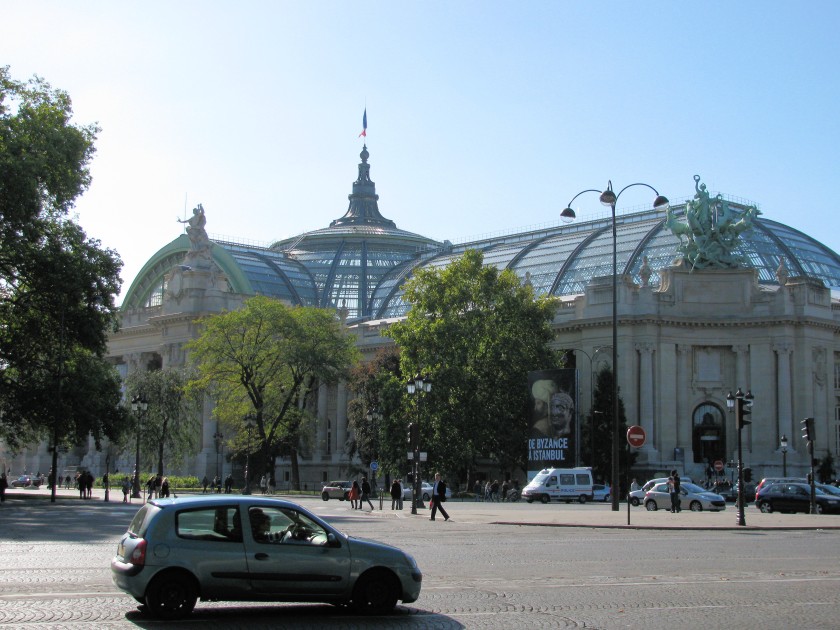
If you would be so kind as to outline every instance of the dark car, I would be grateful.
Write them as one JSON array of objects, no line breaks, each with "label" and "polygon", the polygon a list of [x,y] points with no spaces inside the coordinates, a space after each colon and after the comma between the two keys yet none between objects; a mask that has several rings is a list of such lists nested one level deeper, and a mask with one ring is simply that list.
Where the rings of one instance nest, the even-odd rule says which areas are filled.
[{"label": "dark car", "polygon": [[389,613],[400,599],[406,604],[416,601],[421,591],[422,574],[413,557],[393,546],[345,535],[303,507],[288,501],[251,495],[198,495],[191,497],[152,500],[139,509],[122,538],[111,563],[114,585],[146,605],[145,610],[153,616],[173,619],[189,615],[198,599],[210,601],[251,601],[322,602],[353,605],[359,611],[369,613]]},{"label": "dark car", "polygon": [[[810,512],[810,486],[805,483],[773,483],[762,488],[758,493],[756,504],[761,511],[766,513],[773,512]],[[840,513],[840,496],[827,494],[815,488],[815,507],[817,513]]]},{"label": "dark car", "polygon": [[10,486],[16,488],[38,488],[42,485],[42,480],[40,477],[36,476],[23,475],[11,481]]}]

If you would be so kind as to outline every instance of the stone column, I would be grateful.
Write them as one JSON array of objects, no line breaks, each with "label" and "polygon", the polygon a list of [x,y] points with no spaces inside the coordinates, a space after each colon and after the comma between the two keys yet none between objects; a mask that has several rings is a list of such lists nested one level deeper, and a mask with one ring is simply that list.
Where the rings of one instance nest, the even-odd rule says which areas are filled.
[{"label": "stone column", "polygon": [[[677,417],[675,422],[676,428],[676,445],[681,446],[685,449],[686,461],[694,462],[693,451],[693,419],[688,404],[690,398],[690,385],[692,381],[692,371],[690,363],[692,356],[693,346],[689,344],[677,344],[677,376],[675,393],[677,400]],[[683,427],[688,427],[686,431]]]},{"label": "stone column", "polygon": [[774,344],[773,349],[777,356],[777,378],[776,387],[778,403],[778,433],[790,436],[795,436],[792,418],[792,398],[791,394],[792,388],[790,365],[792,346],[787,342]]},{"label": "stone column", "polygon": [[328,420],[327,416],[328,406],[327,402],[328,394],[328,386],[325,384],[320,384],[318,389],[317,412],[317,437],[313,456],[324,457],[327,451],[326,445],[327,437],[327,426]]},{"label": "stone column", "polygon": [[347,439],[347,388],[346,383],[342,381],[337,386],[336,427],[336,449],[337,457],[339,461],[345,456],[345,446]]},{"label": "stone column", "polygon": [[[733,395],[739,386],[745,394],[750,391],[748,371],[749,361],[749,345],[733,345],[731,349],[735,356],[735,381]],[[748,429],[742,435],[742,447],[751,450],[752,440],[752,432]],[[737,439],[737,435],[733,435],[733,445]],[[734,429],[738,431],[734,423],[734,415],[732,415]],[[733,455],[733,461],[737,456]]]},{"label": "stone column", "polygon": [[644,451],[655,450],[651,442],[653,438],[654,390],[653,367],[653,359],[654,345],[650,343],[638,343],[634,346],[640,357],[639,378],[639,419],[647,437],[646,443],[640,448]]}]

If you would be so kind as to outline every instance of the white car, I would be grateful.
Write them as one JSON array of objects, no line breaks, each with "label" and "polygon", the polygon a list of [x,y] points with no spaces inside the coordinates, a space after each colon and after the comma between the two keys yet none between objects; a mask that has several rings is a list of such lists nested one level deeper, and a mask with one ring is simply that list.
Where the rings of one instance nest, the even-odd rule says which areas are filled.
[{"label": "white car", "polygon": [[[722,511],[726,509],[726,502],[722,496],[708,491],[701,487],[691,483],[680,483],[680,507],[698,512],[704,510],[713,511]],[[671,498],[667,482],[654,485],[645,495],[644,505],[648,511],[655,511],[659,509],[671,510]]]},{"label": "white car", "polygon": [[[431,498],[433,490],[433,484],[426,481],[421,481],[421,496],[423,501],[429,501]],[[403,485],[403,499],[410,501],[412,497],[412,492],[413,484],[406,481]],[[447,484],[446,494],[446,498],[450,499],[452,495],[451,490]]]},{"label": "white car", "polygon": [[593,501],[608,502],[611,500],[610,486],[602,484],[593,484]]},{"label": "white car", "polygon": [[[638,490],[632,491],[629,494],[629,500],[634,507],[643,504],[646,493],[659,483],[667,483],[668,479],[667,477],[662,477],[649,480]],[[692,483],[692,479],[689,477],[681,477],[681,483]]]}]

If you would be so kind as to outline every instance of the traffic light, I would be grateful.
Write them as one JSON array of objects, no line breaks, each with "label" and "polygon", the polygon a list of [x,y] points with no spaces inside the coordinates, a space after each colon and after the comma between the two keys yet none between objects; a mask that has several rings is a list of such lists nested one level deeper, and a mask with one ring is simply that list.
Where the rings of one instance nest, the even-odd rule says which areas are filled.
[{"label": "traffic light", "polygon": [[752,406],[754,398],[750,390],[745,396],[737,396],[736,401],[736,415],[737,429],[739,430],[746,426],[751,424],[751,420],[746,417],[751,415],[752,411]]},{"label": "traffic light", "polygon": [[803,439],[807,442],[813,442],[813,423],[814,419],[809,417],[804,419],[801,421],[802,427],[802,435]]}]

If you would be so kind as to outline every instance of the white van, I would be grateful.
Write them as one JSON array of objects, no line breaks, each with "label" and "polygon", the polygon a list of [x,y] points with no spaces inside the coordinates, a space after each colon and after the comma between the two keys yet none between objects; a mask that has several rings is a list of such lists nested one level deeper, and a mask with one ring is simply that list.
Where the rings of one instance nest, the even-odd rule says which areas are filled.
[{"label": "white van", "polygon": [[535,500],[539,500],[543,503],[549,503],[552,499],[566,502],[577,501],[583,503],[593,499],[593,482],[591,468],[552,468],[540,470],[522,491],[522,498],[531,503]]}]

